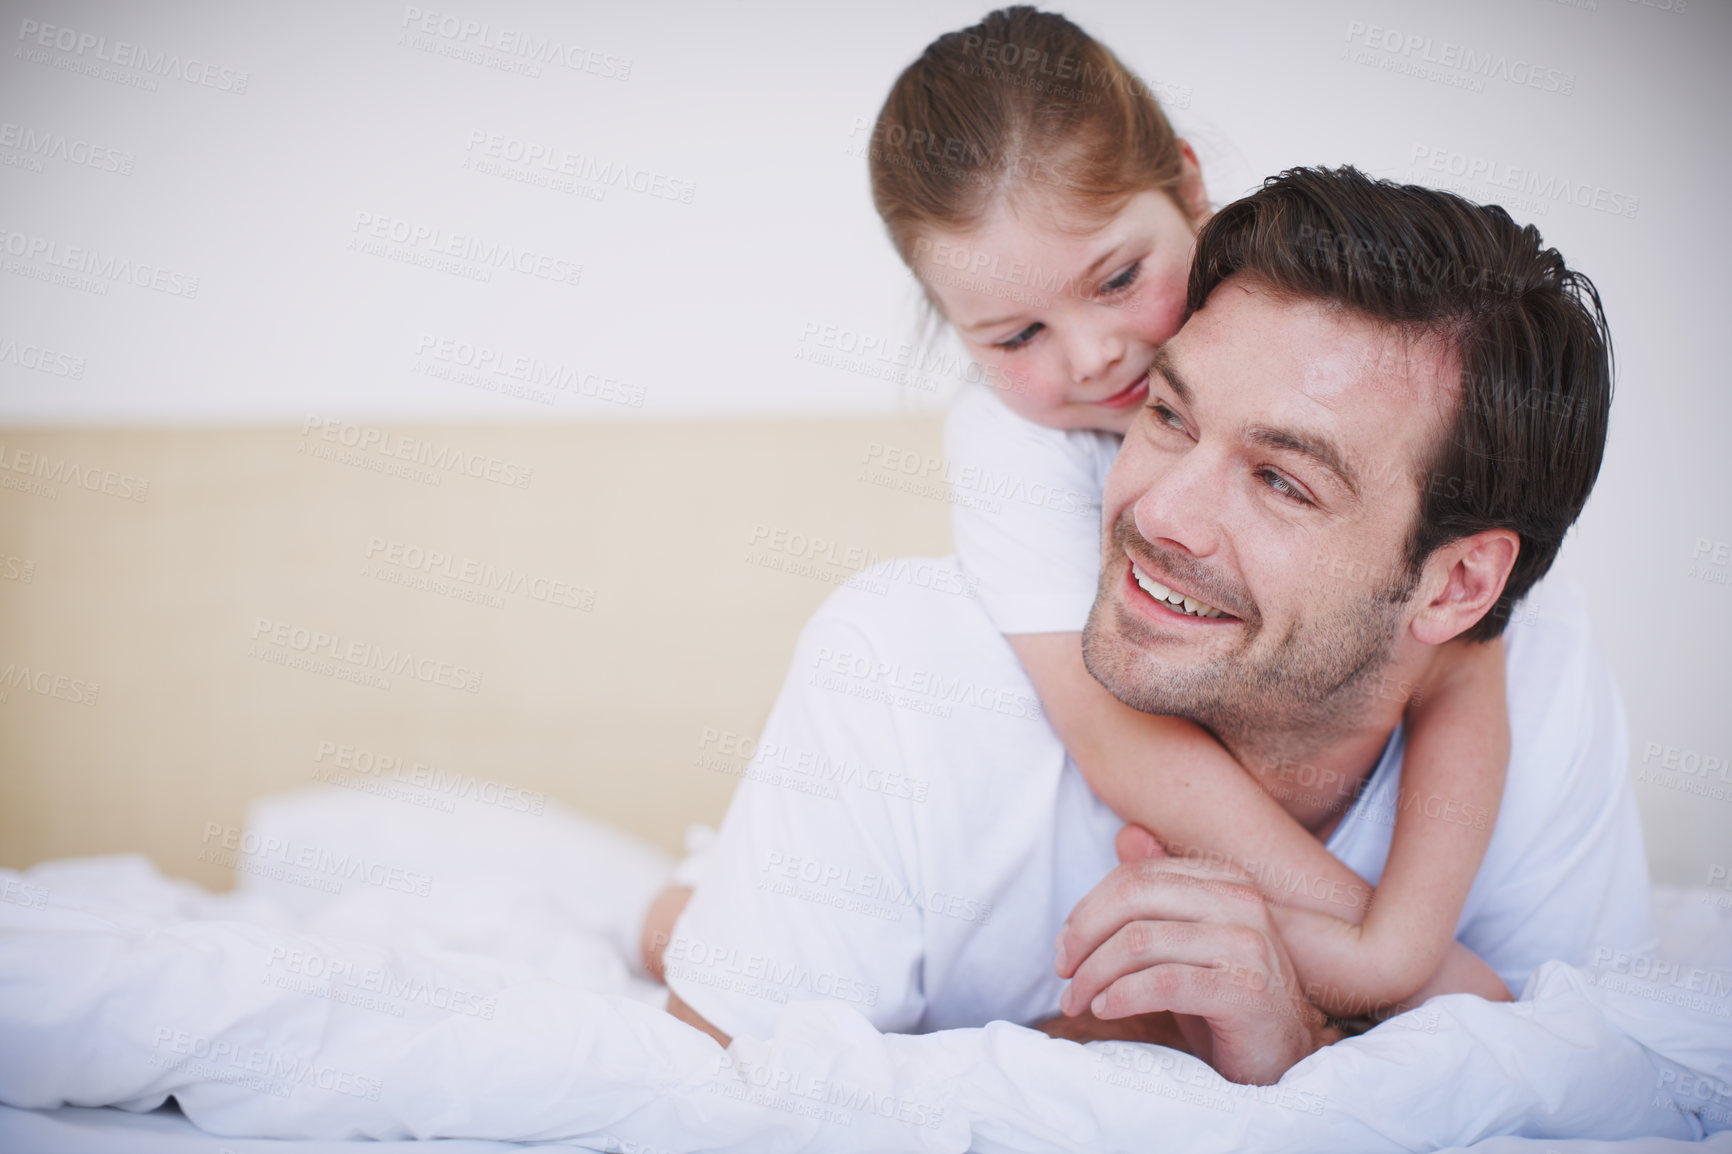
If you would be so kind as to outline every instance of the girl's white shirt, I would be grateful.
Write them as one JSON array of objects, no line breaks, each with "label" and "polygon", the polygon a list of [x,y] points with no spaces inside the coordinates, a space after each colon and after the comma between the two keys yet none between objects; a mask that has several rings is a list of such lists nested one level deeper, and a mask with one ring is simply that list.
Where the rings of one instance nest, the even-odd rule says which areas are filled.
[{"label": "girl's white shirt", "polygon": [[988,384],[968,384],[954,401],[944,426],[945,473],[951,487],[953,537],[961,569],[976,582],[976,595],[999,631],[1006,634],[1082,632],[1099,584],[1103,534],[1101,503],[1107,473],[1119,450],[1123,438],[1107,432],[1058,430],[1039,425],[1015,413]]}]

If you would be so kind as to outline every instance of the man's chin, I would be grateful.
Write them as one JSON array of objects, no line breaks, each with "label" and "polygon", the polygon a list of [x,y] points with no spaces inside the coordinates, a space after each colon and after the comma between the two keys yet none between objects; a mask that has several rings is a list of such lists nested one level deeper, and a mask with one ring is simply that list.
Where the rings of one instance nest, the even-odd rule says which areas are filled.
[{"label": "man's chin", "polygon": [[1177,688],[1208,677],[1201,669],[1207,659],[1194,651],[1201,648],[1197,640],[1146,625],[1122,606],[1112,606],[1102,623],[1101,605],[1097,605],[1084,632],[1083,653],[1086,669],[1119,701],[1142,712],[1175,716],[1193,716],[1196,703],[1185,699],[1193,695],[1174,693]]}]

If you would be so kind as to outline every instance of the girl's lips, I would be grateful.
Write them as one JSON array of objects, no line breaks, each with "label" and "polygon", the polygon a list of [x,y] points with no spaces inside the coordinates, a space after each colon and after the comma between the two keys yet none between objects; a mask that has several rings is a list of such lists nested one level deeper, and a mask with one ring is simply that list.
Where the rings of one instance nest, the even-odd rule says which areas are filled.
[{"label": "girl's lips", "polygon": [[1124,408],[1139,401],[1148,391],[1148,380],[1146,376],[1139,379],[1123,390],[1095,403],[1104,407],[1113,408]]}]

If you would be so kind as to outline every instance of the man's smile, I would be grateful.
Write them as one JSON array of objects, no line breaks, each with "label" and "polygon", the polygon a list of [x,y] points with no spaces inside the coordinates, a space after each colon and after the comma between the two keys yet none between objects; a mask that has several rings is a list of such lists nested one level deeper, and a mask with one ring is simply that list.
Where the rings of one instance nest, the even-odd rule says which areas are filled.
[{"label": "man's smile", "polygon": [[1132,582],[1160,609],[1172,615],[1193,619],[1236,623],[1239,619],[1180,590],[1175,589],[1150,575],[1136,563],[1131,562],[1129,572]]}]

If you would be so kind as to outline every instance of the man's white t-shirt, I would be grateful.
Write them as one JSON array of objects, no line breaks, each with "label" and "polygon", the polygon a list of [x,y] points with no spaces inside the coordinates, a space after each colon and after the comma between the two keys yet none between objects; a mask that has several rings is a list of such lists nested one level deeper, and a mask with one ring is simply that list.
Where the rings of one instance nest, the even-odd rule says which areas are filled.
[{"label": "man's white t-shirt", "polygon": [[[1055,1014],[1063,983],[1052,970],[1055,935],[1071,909],[1116,863],[1112,842],[1121,822],[1089,789],[1040,711],[1038,699],[998,626],[965,590],[891,580],[884,592],[843,587],[831,596],[803,632],[787,679],[665,954],[668,986],[706,1019],[733,1036],[768,1037],[783,1004],[828,997],[853,1005],[886,1032],[921,1032],[1005,1020],[1031,1024]],[[1584,600],[1574,587],[1554,577],[1529,594],[1506,633],[1512,752],[1504,799],[1485,860],[1464,908],[1457,935],[1516,990],[1543,959],[1587,963],[1595,946],[1637,951],[1653,943],[1646,860],[1626,770],[1627,730],[1614,683],[1588,632]],[[1402,749],[1400,729],[1327,847],[1373,884],[1389,850]]]},{"label": "man's white t-shirt", "polygon": [[955,398],[944,427],[944,450],[953,490],[952,527],[959,567],[978,584],[978,597],[1001,634],[1082,632],[1097,591],[1102,547],[1101,492],[1123,439],[1108,432],[1048,429],[1016,414],[987,385],[969,385]]}]

